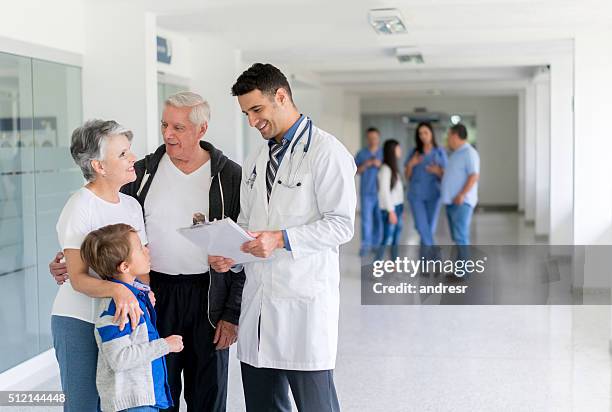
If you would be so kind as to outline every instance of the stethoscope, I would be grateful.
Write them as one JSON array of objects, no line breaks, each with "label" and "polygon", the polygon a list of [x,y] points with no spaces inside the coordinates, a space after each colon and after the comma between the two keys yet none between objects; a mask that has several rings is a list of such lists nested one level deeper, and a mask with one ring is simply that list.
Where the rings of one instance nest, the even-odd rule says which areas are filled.
[{"label": "stethoscope", "polygon": [[[292,188],[300,187],[303,183],[297,179],[298,174],[301,169],[303,161],[310,147],[312,136],[312,121],[308,119],[306,126],[293,142],[290,149],[289,168],[288,166],[287,178],[283,180],[279,179],[277,183],[285,187]],[[297,167],[292,174],[295,149],[302,138],[306,131],[308,131],[308,136],[307,141],[303,148],[302,154],[297,165]],[[254,183],[257,175],[256,169],[256,165],[255,165],[251,174],[246,183],[252,189]]]}]

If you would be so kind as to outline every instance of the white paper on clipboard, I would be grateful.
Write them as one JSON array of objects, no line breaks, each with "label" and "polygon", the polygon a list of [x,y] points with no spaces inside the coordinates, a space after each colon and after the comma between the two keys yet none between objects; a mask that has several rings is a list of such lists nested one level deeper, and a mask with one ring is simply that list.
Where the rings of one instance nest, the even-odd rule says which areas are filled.
[{"label": "white paper on clipboard", "polygon": [[230,258],[237,264],[247,263],[257,261],[264,261],[270,259],[257,257],[249,253],[244,253],[239,249],[244,243],[255,239],[247,234],[242,228],[229,218],[225,219],[201,223],[196,225],[177,229],[180,233],[203,250],[209,255]]}]

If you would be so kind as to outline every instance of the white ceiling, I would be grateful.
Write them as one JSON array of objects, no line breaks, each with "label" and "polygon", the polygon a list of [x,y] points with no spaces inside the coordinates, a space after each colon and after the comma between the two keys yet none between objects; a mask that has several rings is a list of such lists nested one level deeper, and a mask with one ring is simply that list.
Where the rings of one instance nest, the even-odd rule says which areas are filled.
[{"label": "white ceiling", "polygon": [[[612,0],[416,0],[394,1],[360,0],[258,0],[176,0],[172,3],[162,0],[153,0],[150,7],[158,14],[158,23],[161,27],[193,36],[204,33],[222,36],[227,42],[240,49],[245,62],[268,61],[326,84],[338,85],[357,93],[393,93],[411,91],[463,89],[473,87],[477,90],[516,90],[522,81],[531,75],[533,66],[546,64],[552,54],[571,53],[573,35],[583,28],[612,24]],[[400,9],[408,28],[408,34],[389,36],[377,35],[367,22],[368,9],[390,7]],[[426,63],[421,66],[401,64],[395,58],[395,47],[413,46],[423,54]]]}]

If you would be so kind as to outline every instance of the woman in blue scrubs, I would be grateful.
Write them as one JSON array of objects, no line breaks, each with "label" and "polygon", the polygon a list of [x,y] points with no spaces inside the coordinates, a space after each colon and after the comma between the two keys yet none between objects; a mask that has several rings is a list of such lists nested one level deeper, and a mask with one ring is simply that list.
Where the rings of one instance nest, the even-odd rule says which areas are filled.
[{"label": "woman in blue scrubs", "polygon": [[440,177],[434,173],[432,166],[436,165],[444,169],[447,163],[447,156],[445,150],[437,145],[432,125],[427,122],[422,122],[417,126],[415,134],[415,147],[408,156],[405,167],[405,175],[409,184],[408,199],[415,222],[415,227],[420,236],[422,247],[436,246],[434,236],[441,204],[440,193]]}]

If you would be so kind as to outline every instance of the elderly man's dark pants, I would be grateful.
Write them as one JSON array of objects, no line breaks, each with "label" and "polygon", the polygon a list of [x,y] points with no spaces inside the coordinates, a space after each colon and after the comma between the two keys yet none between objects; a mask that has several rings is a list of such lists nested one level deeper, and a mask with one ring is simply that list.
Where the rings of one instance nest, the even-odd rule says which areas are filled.
[{"label": "elderly man's dark pants", "polygon": [[166,275],[151,271],[151,287],[156,297],[157,326],[160,336],[180,335],[183,337],[184,349],[179,353],[172,353],[166,356],[168,379],[174,403],[174,407],[166,411],[179,411],[182,382],[180,373],[184,373],[184,396],[189,412],[214,412],[226,410],[229,349],[217,351],[213,342],[215,330],[210,324],[207,313],[208,301],[208,287],[210,278],[208,274],[188,275]]},{"label": "elderly man's dark pants", "polygon": [[334,384],[332,370],[309,371],[286,370],[263,368],[256,368],[245,363],[241,363],[242,378],[247,412],[291,412],[291,402],[289,396],[290,389],[299,412],[339,412],[340,408]]}]

